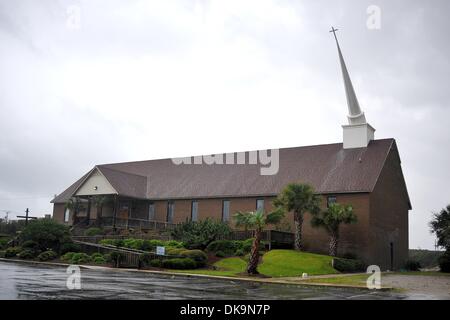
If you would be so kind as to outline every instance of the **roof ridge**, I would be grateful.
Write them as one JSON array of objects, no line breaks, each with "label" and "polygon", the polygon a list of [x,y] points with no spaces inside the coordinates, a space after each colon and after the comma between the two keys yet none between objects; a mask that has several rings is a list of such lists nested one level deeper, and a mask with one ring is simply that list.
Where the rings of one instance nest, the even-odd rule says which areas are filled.
[{"label": "roof ridge", "polygon": [[[96,165],[101,166],[118,165],[123,164],[140,163],[154,161],[165,161],[170,160],[176,158],[185,158],[205,156],[210,155],[219,154],[236,153],[251,152],[265,150],[272,150],[270,149],[259,149],[255,150],[250,150],[242,151],[228,152],[209,154],[190,155],[182,157],[163,158],[131,161],[117,162],[111,163],[107,163]],[[311,145],[276,148],[274,149],[283,150],[287,150],[305,148],[319,147],[337,145],[343,145],[342,141],[337,143],[330,143]],[[393,138],[386,138],[382,139],[376,139],[371,141],[377,141],[396,140]],[[107,169],[117,170],[109,168]]]},{"label": "roof ridge", "polygon": [[[113,171],[118,172],[129,175],[133,175],[139,177],[141,177],[147,179],[147,177],[142,175],[137,174],[128,172],[126,171],[115,169],[114,169],[107,167],[110,164],[105,164],[101,165],[96,165],[96,166],[101,172],[101,169],[104,169]],[[150,159],[149,161],[151,161]],[[132,163],[131,161],[130,163]]]}]

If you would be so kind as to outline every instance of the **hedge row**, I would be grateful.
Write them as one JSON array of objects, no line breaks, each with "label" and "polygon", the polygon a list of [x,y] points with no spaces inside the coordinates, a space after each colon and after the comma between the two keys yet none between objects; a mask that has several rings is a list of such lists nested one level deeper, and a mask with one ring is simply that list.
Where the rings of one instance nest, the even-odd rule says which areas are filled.
[{"label": "hedge row", "polygon": [[100,241],[100,244],[105,245],[110,245],[118,247],[122,247],[139,250],[148,251],[154,251],[157,246],[163,246],[171,248],[184,248],[183,243],[178,241],[172,240],[168,241],[156,240],[157,239],[151,240],[139,239],[131,238],[126,239],[104,239]]}]

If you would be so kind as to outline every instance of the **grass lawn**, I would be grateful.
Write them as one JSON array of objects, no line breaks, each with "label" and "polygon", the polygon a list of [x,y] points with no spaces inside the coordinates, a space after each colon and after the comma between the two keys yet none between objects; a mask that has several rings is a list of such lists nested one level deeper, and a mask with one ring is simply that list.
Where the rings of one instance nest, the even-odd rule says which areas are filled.
[{"label": "grass lawn", "polygon": [[273,277],[288,277],[301,276],[303,272],[311,275],[322,275],[339,273],[331,265],[332,257],[323,255],[300,252],[292,250],[272,250],[263,255],[262,262],[258,268],[259,272],[265,275]]},{"label": "grass lawn", "polygon": [[[301,276],[305,271],[309,275],[313,275],[334,274],[338,272],[331,267],[331,257],[322,255],[293,251],[295,250],[271,250],[264,255],[258,269],[261,274],[272,277],[280,277]],[[207,269],[179,270],[174,272],[211,275],[226,276],[237,276],[246,270],[247,263],[243,258],[237,257],[229,257],[217,261],[214,265],[218,270]]]},{"label": "grass lawn", "polygon": [[228,257],[230,258],[225,258],[218,261],[213,266],[217,268],[217,270],[207,269],[180,270],[169,270],[175,272],[197,274],[211,275],[222,276],[236,276],[240,273],[245,272],[247,264],[245,260],[239,257]]}]

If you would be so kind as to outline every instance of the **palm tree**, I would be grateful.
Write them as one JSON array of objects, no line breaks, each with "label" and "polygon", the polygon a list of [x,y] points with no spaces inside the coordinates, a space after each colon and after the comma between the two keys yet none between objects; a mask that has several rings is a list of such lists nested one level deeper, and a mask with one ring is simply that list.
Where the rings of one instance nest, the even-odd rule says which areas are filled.
[{"label": "palm tree", "polygon": [[337,254],[339,238],[339,228],[342,223],[349,224],[357,222],[357,216],[354,214],[352,206],[348,205],[343,205],[335,203],[329,205],[328,209],[321,212],[321,213],[312,217],[311,223],[313,227],[322,227],[326,230],[330,237],[329,254],[332,256],[336,256]]},{"label": "palm tree", "polygon": [[107,196],[98,195],[93,197],[93,201],[95,206],[96,206],[97,212],[97,219],[100,220],[102,216],[102,213],[104,205],[110,202],[111,199]]},{"label": "palm tree", "polygon": [[294,212],[295,234],[295,250],[303,250],[302,235],[302,230],[304,215],[307,211],[314,215],[320,211],[320,207],[319,207],[321,199],[314,191],[313,187],[307,184],[301,184],[293,183],[287,185],[273,202],[274,206],[287,212]]},{"label": "palm tree", "polygon": [[243,227],[255,231],[255,236],[253,241],[249,260],[247,268],[247,273],[252,274],[258,274],[257,268],[259,260],[259,248],[264,228],[269,225],[274,225],[280,222],[284,216],[284,212],[281,210],[276,210],[267,214],[266,214],[261,210],[257,211],[245,212],[237,212],[234,216],[236,223],[236,227]]},{"label": "palm tree", "polygon": [[81,204],[78,198],[72,197],[65,203],[64,209],[67,210],[67,209],[74,213],[72,213],[72,220],[74,224],[76,223],[78,211],[80,210],[81,206]]}]

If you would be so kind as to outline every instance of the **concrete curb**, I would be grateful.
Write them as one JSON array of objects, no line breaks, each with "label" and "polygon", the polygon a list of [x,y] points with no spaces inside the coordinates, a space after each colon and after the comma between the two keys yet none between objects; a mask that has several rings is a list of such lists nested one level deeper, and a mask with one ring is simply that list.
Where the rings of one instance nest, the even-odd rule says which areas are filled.
[{"label": "concrete curb", "polygon": [[[305,280],[291,281],[274,278],[255,278],[233,277],[198,274],[178,272],[139,269],[123,268],[115,268],[102,266],[84,265],[77,265],[81,268],[95,270],[106,270],[118,272],[131,272],[146,273],[162,275],[184,277],[192,277],[223,280],[232,281],[251,282],[269,284],[278,284],[296,286],[308,286],[330,288],[339,288],[356,289],[366,291],[373,291],[364,286],[360,286],[340,284],[318,283],[305,282]],[[14,259],[4,258],[0,258],[0,261],[25,264],[42,265],[66,267],[71,265],[67,263],[45,262]],[[390,291],[395,289],[391,287],[383,287],[376,291]],[[346,274],[341,276],[347,276]]]}]

